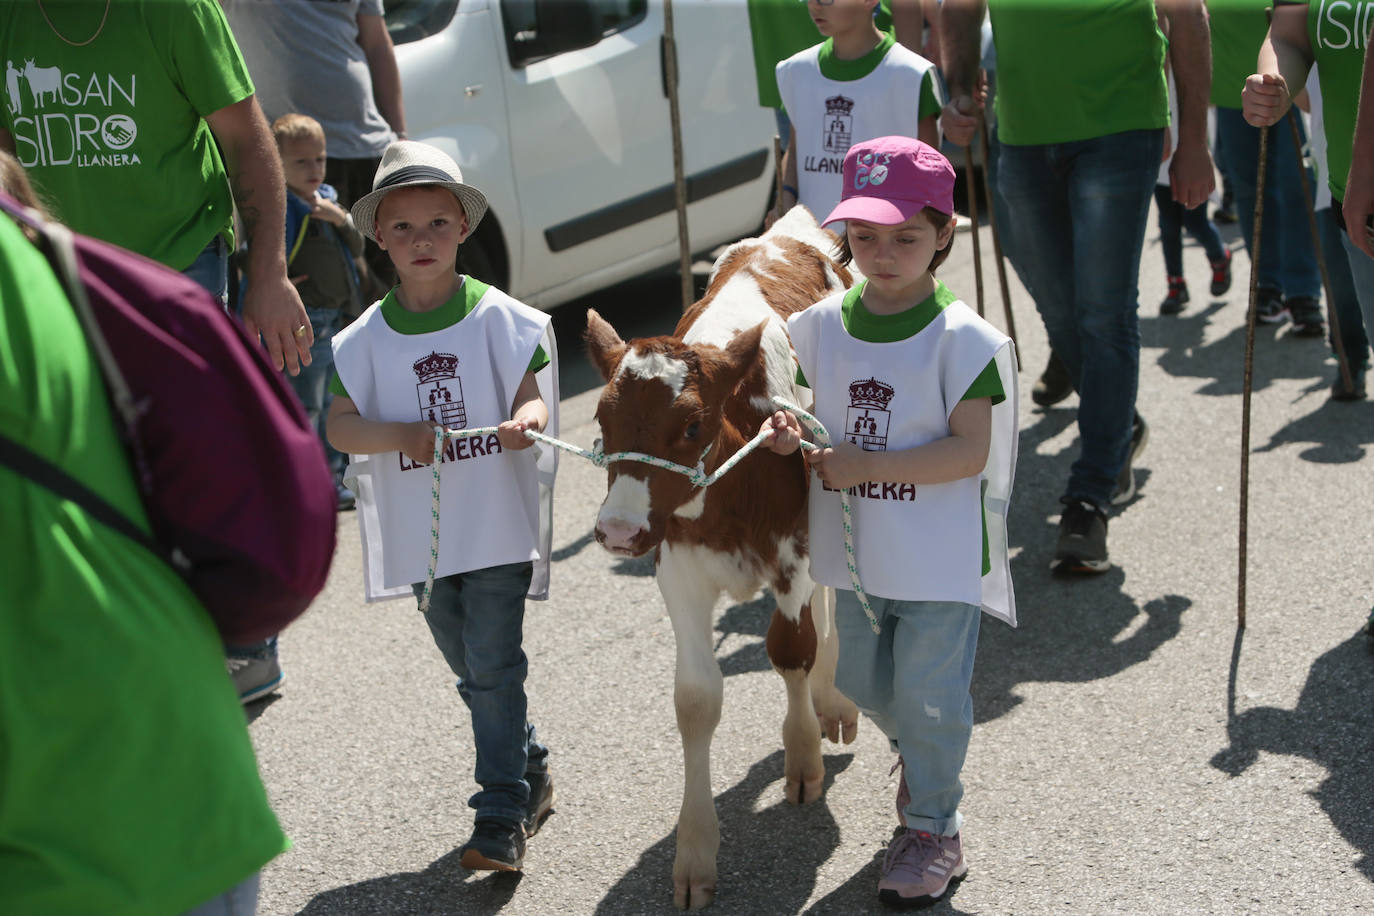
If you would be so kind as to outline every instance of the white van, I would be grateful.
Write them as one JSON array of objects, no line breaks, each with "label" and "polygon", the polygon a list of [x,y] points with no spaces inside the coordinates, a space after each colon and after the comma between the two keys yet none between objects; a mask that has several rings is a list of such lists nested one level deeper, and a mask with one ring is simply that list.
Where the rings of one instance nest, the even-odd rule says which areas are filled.
[{"label": "white van", "polygon": [[[460,164],[466,181],[480,188],[490,200],[490,213],[460,251],[460,266],[531,305],[546,308],[678,260],[671,127],[663,64],[663,4],[645,0],[387,0],[386,15],[401,75],[409,136],[445,149]],[[748,16],[744,0],[689,0],[674,4],[690,241],[693,251],[703,251],[755,232],[768,205],[773,181],[773,112],[757,104]]]}]

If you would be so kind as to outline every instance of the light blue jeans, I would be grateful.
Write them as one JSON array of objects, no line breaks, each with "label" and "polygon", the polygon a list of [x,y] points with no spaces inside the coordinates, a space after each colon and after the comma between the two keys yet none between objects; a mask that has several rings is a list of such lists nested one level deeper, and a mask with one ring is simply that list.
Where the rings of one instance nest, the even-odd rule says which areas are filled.
[{"label": "light blue jeans", "polygon": [[[1266,173],[1261,248],[1257,261],[1257,288],[1275,290],[1287,297],[1321,297],[1321,281],[1303,193],[1297,155],[1291,135],[1292,130],[1286,118],[1270,128],[1267,142]],[[1234,203],[1247,252],[1255,259],[1252,247],[1259,155],[1259,129],[1246,122],[1240,109],[1218,107],[1216,111],[1217,132],[1220,143],[1220,166],[1230,180],[1234,193]],[[1309,187],[1315,187],[1313,172],[1307,169]],[[1306,139],[1299,119],[1299,133]]]},{"label": "light blue jeans", "polygon": [[958,833],[963,819],[957,809],[964,793],[960,777],[973,727],[973,707],[970,687],[980,624],[981,609],[961,602],[901,601],[868,596],[882,632],[874,634],[853,590],[837,589],[836,621],[839,649],[835,683],[887,736],[893,749],[902,755],[911,800],[905,811],[907,827],[949,837]]},{"label": "light blue jeans", "polygon": [[184,916],[252,916],[256,913],[260,879],[260,874],[255,874],[236,886],[187,912]]},{"label": "light blue jeans", "polygon": [[[532,578],[532,563],[526,562],[481,569],[435,579],[426,620],[435,642],[456,676],[458,693],[470,711],[476,751],[474,778],[481,788],[467,802],[476,812],[476,819],[494,819],[516,824],[523,822],[530,789],[524,773],[546,771],[548,749],[538,741],[534,726],[527,721],[527,700],[524,688],[528,664],[522,647],[525,598]],[[413,587],[418,599],[424,587],[419,582]]]},{"label": "light blue jeans", "polygon": [[[1361,309],[1359,295],[1351,269],[1351,260],[1344,243],[1345,235],[1337,221],[1332,209],[1326,208],[1315,213],[1323,253],[1331,286],[1331,304],[1335,312],[1346,356],[1352,367],[1364,366],[1368,362],[1369,342]],[[1334,353],[1335,345],[1335,327],[1330,329],[1329,337]],[[1374,299],[1374,287],[1367,291],[1369,298]],[[1363,261],[1374,263],[1357,251]]]},{"label": "light blue jeans", "polygon": [[1023,146],[1001,143],[997,179],[1016,253],[1013,261],[1044,322],[1051,348],[1067,369],[1081,400],[1077,414],[1082,452],[1071,468],[1064,498],[1087,500],[1106,510],[1130,446],[1139,371],[1138,276],[1147,220],[1162,151],[1163,130],[1136,130],[1071,143]]}]

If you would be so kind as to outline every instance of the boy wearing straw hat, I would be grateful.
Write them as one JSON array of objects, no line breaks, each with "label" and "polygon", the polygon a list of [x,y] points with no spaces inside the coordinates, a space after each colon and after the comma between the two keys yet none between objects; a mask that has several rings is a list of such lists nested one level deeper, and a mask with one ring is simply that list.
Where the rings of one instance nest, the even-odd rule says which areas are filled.
[{"label": "boy wearing straw hat", "polygon": [[[369,600],[421,593],[430,560],[431,485],[436,476],[442,510],[433,589],[426,618],[436,644],[458,678],[458,692],[471,713],[476,759],[475,830],[462,849],[461,864],[469,869],[515,871],[522,867],[526,837],[535,832],[554,801],[545,748],[528,720],[524,685],[528,662],[521,646],[525,598],[547,598],[552,483],[556,465],[553,449],[531,448],[525,430],[556,432],[557,369],[549,316],[456,271],[457,250],[483,217],[488,205],[482,192],[464,183],[458,165],[440,149],[419,142],[397,141],[386,149],[370,192],[352,206],[353,223],[387,252],[398,274],[399,284],[334,339],[335,368],[327,431],[333,446],[348,453],[358,501]],[[446,440],[435,472],[435,427],[490,431]]]}]

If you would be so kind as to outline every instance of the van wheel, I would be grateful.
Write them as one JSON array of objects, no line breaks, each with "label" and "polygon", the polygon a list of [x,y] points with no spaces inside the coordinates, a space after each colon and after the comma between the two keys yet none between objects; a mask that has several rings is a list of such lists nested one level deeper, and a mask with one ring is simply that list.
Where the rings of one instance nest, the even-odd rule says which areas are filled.
[{"label": "van wheel", "polygon": [[500,285],[500,279],[490,257],[479,239],[471,237],[460,246],[457,255],[457,267],[460,272],[490,285]]}]

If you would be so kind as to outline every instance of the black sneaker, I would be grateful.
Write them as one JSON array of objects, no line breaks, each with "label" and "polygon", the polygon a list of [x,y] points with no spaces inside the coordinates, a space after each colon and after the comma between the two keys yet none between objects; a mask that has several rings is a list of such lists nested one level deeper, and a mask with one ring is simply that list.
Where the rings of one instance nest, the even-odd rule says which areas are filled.
[{"label": "black sneaker", "polygon": [[1118,475],[1116,489],[1111,499],[1112,505],[1121,505],[1132,500],[1137,490],[1133,470],[1133,463],[1143,451],[1148,441],[1148,427],[1142,416],[1136,413],[1133,420],[1130,447],[1124,463]]},{"label": "black sneaker", "polygon": [[1067,499],[1060,523],[1060,528],[1051,570],[1056,574],[1089,574],[1103,572],[1110,568],[1106,544],[1107,520],[1103,511],[1087,500]]},{"label": "black sneaker", "polygon": [[524,831],[521,825],[493,819],[479,819],[469,840],[460,848],[461,856],[460,864],[465,868],[475,870],[517,871],[521,869],[526,846]]},{"label": "black sneaker", "polygon": [[1031,396],[1035,404],[1044,407],[1053,406],[1068,397],[1074,390],[1073,383],[1066,368],[1052,351],[1046,368],[1033,386]]},{"label": "black sneaker", "polygon": [[1186,303],[1190,301],[1190,297],[1185,280],[1181,277],[1168,277],[1168,293],[1166,297],[1161,303],[1159,309],[1161,315],[1175,315],[1182,312]]},{"label": "black sneaker", "polygon": [[1263,288],[1256,291],[1256,317],[1259,322],[1271,324],[1278,324],[1284,322],[1288,316],[1288,311],[1281,293],[1273,289]]},{"label": "black sneaker", "polygon": [[530,795],[523,824],[525,837],[531,837],[537,833],[545,819],[552,813],[555,796],[551,775],[546,771],[540,772],[526,772],[525,779],[530,787]]},{"label": "black sneaker", "polygon": [[1322,312],[1316,297],[1290,297],[1286,302],[1286,306],[1290,314],[1293,324],[1291,334],[1302,337],[1320,337],[1324,335],[1324,325]]},{"label": "black sneaker", "polygon": [[1213,273],[1210,288],[1211,296],[1219,296],[1225,294],[1229,289],[1232,283],[1231,265],[1232,261],[1232,252],[1228,249],[1224,249],[1224,256],[1221,260],[1210,262]]},{"label": "black sneaker", "polygon": [[1352,365],[1350,369],[1351,379],[1351,388],[1347,389],[1338,371],[1338,375],[1331,387],[1331,399],[1338,401],[1352,401],[1363,400],[1367,397],[1366,380],[1367,368],[1362,365],[1357,367]]}]

